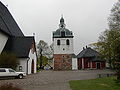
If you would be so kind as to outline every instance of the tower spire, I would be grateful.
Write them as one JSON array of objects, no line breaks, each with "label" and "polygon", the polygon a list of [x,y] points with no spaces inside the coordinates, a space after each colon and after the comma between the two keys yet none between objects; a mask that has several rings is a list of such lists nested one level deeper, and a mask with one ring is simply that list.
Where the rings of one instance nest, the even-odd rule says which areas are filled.
[{"label": "tower spire", "polygon": [[63,19],[63,14],[61,16]]},{"label": "tower spire", "polygon": [[59,23],[60,28],[64,28],[65,26],[63,15],[61,15],[60,24]]}]

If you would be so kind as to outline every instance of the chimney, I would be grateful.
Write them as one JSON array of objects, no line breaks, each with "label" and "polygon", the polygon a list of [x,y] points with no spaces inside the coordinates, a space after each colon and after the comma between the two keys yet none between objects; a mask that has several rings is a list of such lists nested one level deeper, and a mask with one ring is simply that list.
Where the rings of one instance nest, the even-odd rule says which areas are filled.
[{"label": "chimney", "polygon": [[85,50],[84,46],[83,49],[84,50]]}]

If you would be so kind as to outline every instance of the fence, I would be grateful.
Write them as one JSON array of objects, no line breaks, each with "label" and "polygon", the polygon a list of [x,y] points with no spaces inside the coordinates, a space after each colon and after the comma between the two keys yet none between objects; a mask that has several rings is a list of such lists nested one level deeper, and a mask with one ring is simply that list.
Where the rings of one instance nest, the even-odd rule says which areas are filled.
[{"label": "fence", "polygon": [[106,74],[98,74],[98,78],[106,77],[115,76],[117,75],[114,73],[108,73]]}]

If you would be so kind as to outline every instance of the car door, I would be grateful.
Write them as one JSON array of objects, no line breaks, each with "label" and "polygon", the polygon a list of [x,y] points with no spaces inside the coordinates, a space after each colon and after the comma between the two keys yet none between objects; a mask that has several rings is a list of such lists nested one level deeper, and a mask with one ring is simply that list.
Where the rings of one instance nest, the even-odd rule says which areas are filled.
[{"label": "car door", "polygon": [[15,76],[17,76],[16,72],[12,69],[8,69],[9,71],[9,75],[10,77]]},{"label": "car door", "polygon": [[0,69],[0,77],[4,77],[7,76],[7,73],[5,69]]}]

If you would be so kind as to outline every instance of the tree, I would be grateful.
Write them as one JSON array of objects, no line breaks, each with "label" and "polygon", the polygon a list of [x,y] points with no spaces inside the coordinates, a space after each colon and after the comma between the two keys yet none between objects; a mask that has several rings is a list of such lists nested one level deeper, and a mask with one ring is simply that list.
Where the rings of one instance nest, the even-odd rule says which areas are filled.
[{"label": "tree", "polygon": [[3,52],[0,56],[0,68],[9,68],[16,69],[19,64],[19,61],[15,55],[10,53]]},{"label": "tree", "polygon": [[110,31],[116,32],[115,33],[114,37],[117,37],[112,39],[115,39],[113,40],[114,42],[113,53],[114,51],[114,58],[113,56],[114,60],[114,64],[117,75],[117,79],[120,83],[120,0],[117,0],[119,1],[115,4],[114,5],[112,9],[111,8],[111,13],[109,19],[109,27]]},{"label": "tree", "polygon": [[117,0],[119,1],[115,4],[114,5],[112,9],[111,8],[111,13],[109,19],[108,17],[109,24],[108,22],[109,26],[109,29],[112,30],[120,30],[120,0]]},{"label": "tree", "polygon": [[118,30],[107,30],[103,32],[99,37],[99,39],[97,43],[94,43],[90,45],[94,47],[93,48],[99,52],[102,56],[102,58],[104,58],[108,63],[109,61],[110,68],[112,68],[110,69],[115,68],[115,60],[116,52],[115,48],[116,48],[118,44],[116,43],[119,43],[120,33]]},{"label": "tree", "polygon": [[[42,66],[46,66],[44,65],[48,64],[48,58],[46,56],[42,56]],[[39,62],[37,63],[40,63],[40,59],[39,57]]]},{"label": "tree", "polygon": [[52,56],[52,50],[51,49],[45,41],[41,40],[40,40],[37,46],[38,50],[38,55],[39,59],[40,63],[39,61],[40,65],[40,69],[42,69],[42,66],[44,61],[42,60],[47,60],[43,58],[43,56],[47,58],[48,59],[50,59]]},{"label": "tree", "polygon": [[115,69],[117,74],[117,79],[120,83],[120,0],[117,0],[119,1],[115,4],[114,5],[112,9],[111,8],[111,13],[109,19],[108,17],[109,24],[108,22],[109,26],[109,29],[105,31],[101,34],[97,43],[93,44],[92,44],[95,48],[96,49],[101,53],[103,57],[109,61],[110,67]]}]

